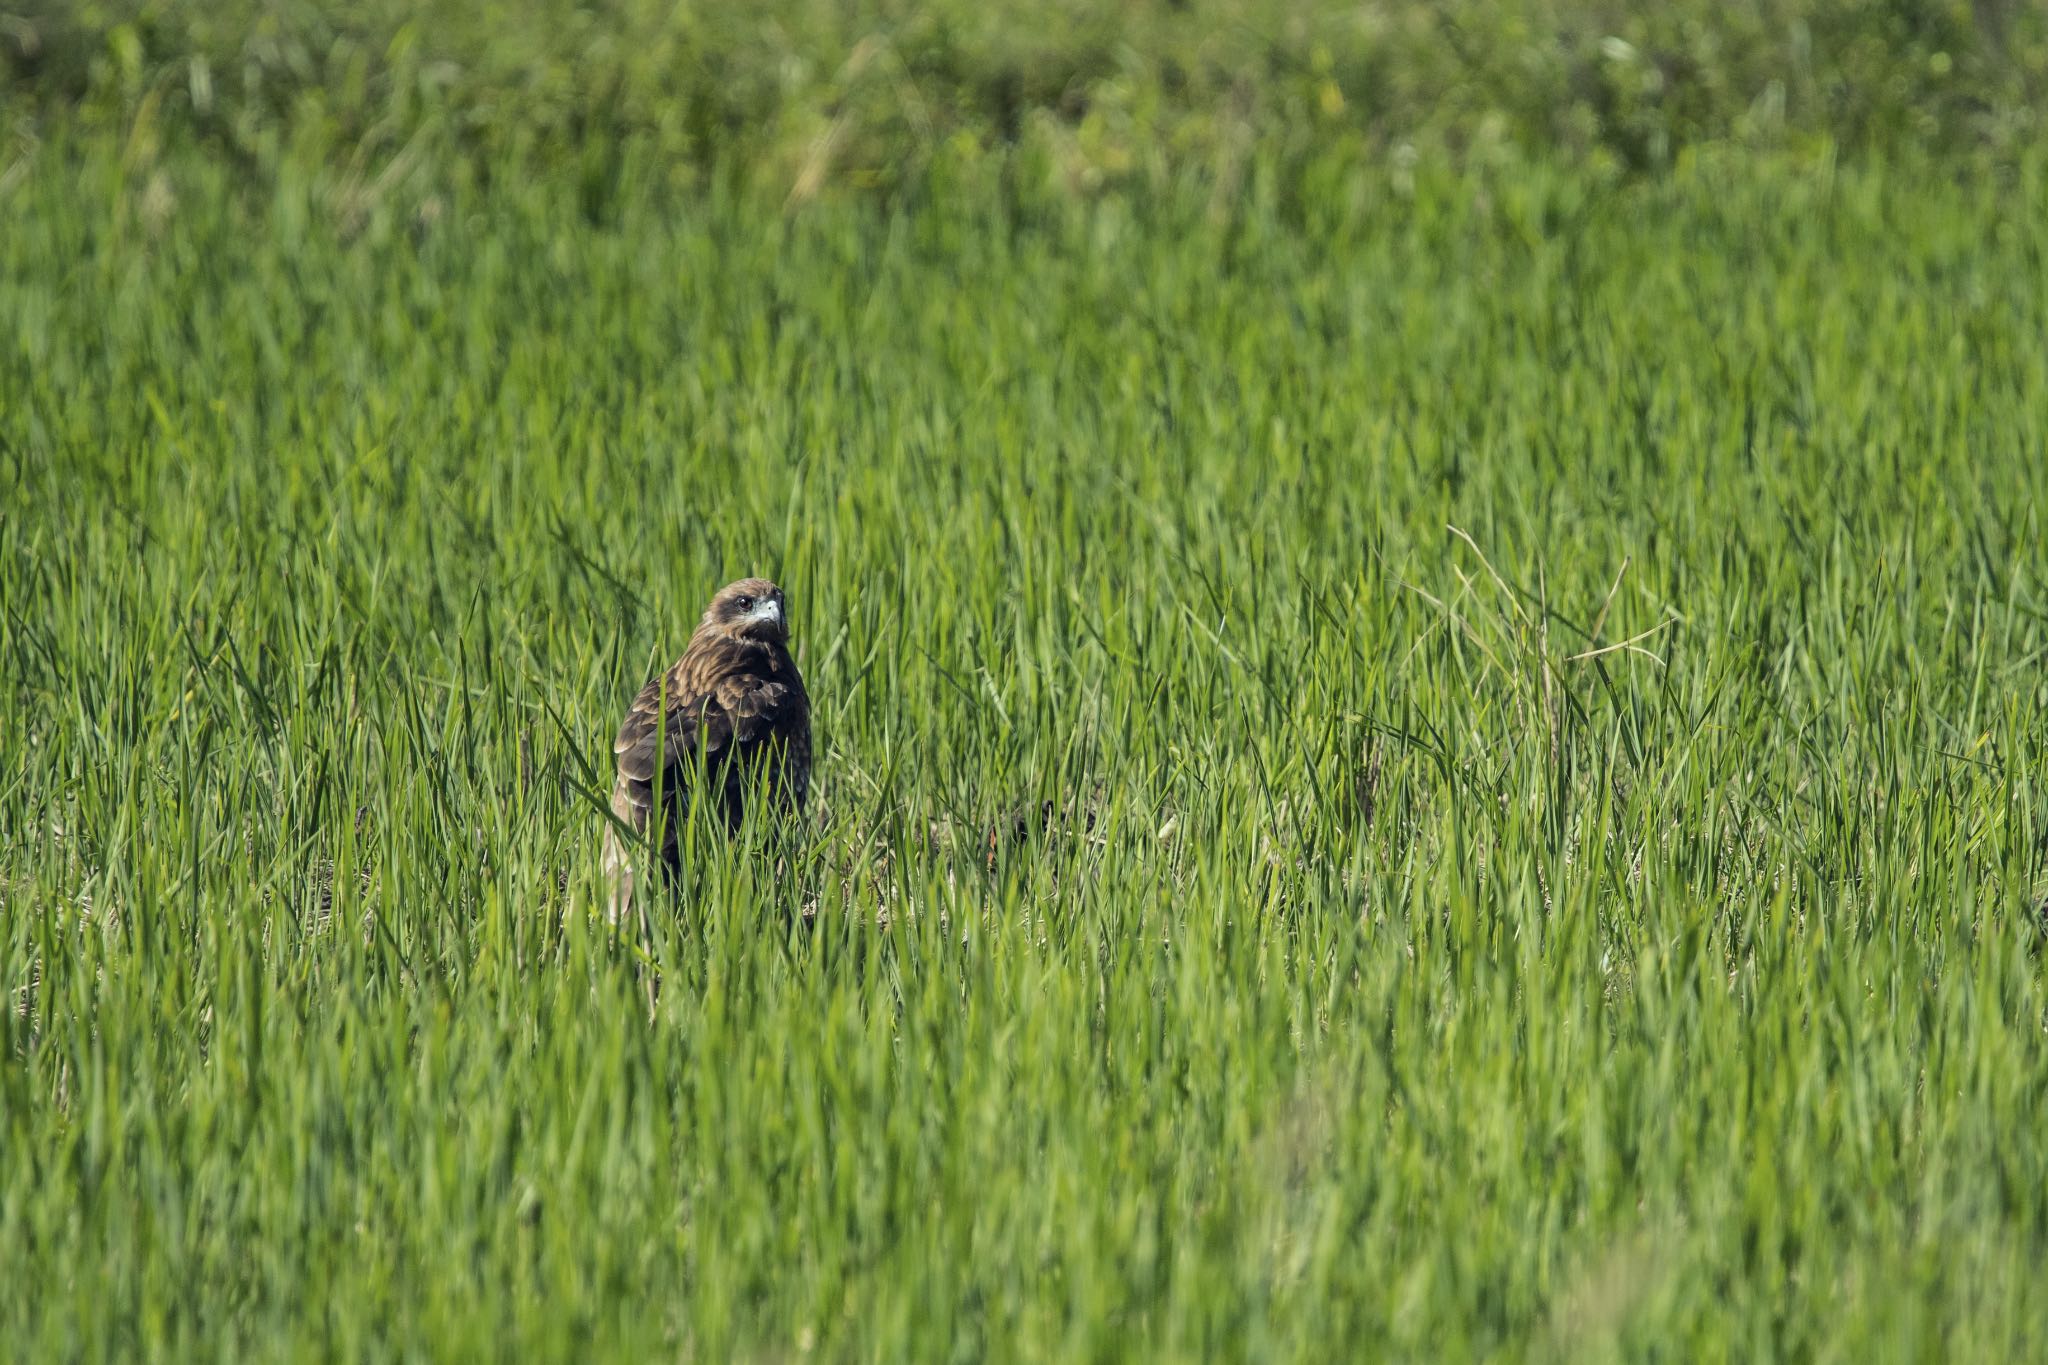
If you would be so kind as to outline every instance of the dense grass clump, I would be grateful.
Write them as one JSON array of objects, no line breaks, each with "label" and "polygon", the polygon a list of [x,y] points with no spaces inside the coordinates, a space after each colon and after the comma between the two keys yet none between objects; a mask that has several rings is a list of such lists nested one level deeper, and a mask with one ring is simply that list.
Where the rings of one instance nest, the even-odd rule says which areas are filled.
[{"label": "dense grass clump", "polygon": [[[1770,156],[1705,144],[1659,173],[1621,179],[1575,156],[1250,162],[1241,181],[1167,171],[1149,188],[1021,196],[1027,151],[938,167],[889,200],[618,175],[594,214],[585,162],[549,154],[496,179],[331,158],[314,113],[284,111],[254,161],[197,124],[118,122],[93,104],[40,120],[0,187],[0,1340],[21,1357],[948,1359],[2014,1359],[2048,1338],[2048,982],[2044,982],[2048,441],[2048,162]],[[644,952],[594,919],[601,800],[617,716],[719,582],[752,571],[781,579],[818,714],[820,799],[803,826],[708,842]]]}]

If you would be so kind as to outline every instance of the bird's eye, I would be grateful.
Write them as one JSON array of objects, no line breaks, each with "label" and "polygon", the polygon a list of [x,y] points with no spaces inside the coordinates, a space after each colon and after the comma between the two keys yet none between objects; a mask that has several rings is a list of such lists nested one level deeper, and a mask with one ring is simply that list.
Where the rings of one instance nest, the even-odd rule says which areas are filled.
[{"label": "bird's eye", "polygon": [[743,595],[736,599],[736,605],[739,610],[744,611],[750,610],[754,604],[753,599],[749,596]]}]

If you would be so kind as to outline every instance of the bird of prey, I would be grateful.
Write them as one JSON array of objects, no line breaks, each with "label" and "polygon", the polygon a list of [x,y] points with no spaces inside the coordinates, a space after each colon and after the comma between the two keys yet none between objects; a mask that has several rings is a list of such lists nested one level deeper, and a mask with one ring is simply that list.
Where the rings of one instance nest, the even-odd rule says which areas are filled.
[{"label": "bird of prey", "polygon": [[707,800],[729,831],[736,828],[750,803],[787,811],[801,808],[808,794],[811,758],[809,707],[804,684],[788,651],[784,594],[771,580],[750,577],[727,585],[712,598],[681,658],[645,686],[632,701],[614,744],[616,775],[604,851],[612,922],[619,923],[634,900],[633,858],[620,824],[645,836],[653,819],[661,830],[659,856],[663,870],[672,875],[679,866],[678,831],[692,809]]}]

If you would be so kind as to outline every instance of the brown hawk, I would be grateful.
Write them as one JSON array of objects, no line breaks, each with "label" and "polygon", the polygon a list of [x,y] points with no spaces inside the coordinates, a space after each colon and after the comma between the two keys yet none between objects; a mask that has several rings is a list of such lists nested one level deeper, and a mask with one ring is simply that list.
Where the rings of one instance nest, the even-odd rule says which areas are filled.
[{"label": "brown hawk", "polygon": [[713,597],[681,658],[636,695],[615,740],[616,778],[610,807],[619,824],[608,825],[604,850],[612,921],[620,923],[634,899],[634,860],[619,823],[645,836],[660,791],[660,864],[671,875],[679,866],[678,831],[698,801],[709,800],[729,831],[737,828],[750,802],[785,811],[802,808],[808,793],[811,751],[808,697],[788,649],[784,594],[772,581],[749,577],[726,586]]}]

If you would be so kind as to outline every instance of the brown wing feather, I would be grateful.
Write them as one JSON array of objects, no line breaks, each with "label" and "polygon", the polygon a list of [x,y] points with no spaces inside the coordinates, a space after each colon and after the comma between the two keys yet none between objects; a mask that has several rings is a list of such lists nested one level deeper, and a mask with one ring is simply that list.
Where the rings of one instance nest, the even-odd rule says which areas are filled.
[{"label": "brown wing feather", "polygon": [[[809,768],[808,701],[799,674],[784,650],[717,636],[699,637],[676,664],[644,687],[631,704],[613,745],[617,772],[612,805],[614,814],[633,829],[645,831],[652,810],[657,772],[670,813],[663,851],[665,861],[675,860],[675,829],[692,804],[701,774],[710,782],[708,793],[721,800],[728,823],[737,824],[743,806],[743,773],[770,751],[780,759],[772,789],[781,799],[800,806],[807,796]],[[625,850],[616,838],[608,843],[607,862],[623,863]]]},{"label": "brown wing feather", "polygon": [[[681,659],[640,691],[629,706],[614,743],[616,774],[611,810],[622,827],[643,833],[649,826],[658,784],[666,814],[661,861],[672,872],[678,864],[677,831],[698,797],[713,799],[729,827],[737,826],[750,799],[786,808],[803,806],[808,795],[811,755],[808,699],[799,673],[782,642],[721,631],[715,602]],[[611,911],[615,921],[622,920],[634,902],[635,862],[628,837],[615,825],[606,829],[604,864],[612,885]],[[765,588],[749,579],[726,590]],[[750,785],[750,775],[766,779]],[[639,908],[644,929],[646,907]]]}]

